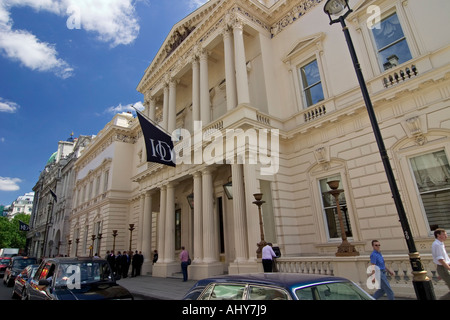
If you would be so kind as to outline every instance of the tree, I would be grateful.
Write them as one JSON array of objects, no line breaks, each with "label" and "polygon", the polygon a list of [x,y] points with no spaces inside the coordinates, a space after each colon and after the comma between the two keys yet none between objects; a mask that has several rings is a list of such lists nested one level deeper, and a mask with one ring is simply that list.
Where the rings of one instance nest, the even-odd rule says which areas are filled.
[{"label": "tree", "polygon": [[30,216],[25,214],[17,214],[11,221],[4,217],[0,217],[0,248],[17,248],[24,249],[26,242],[26,231],[19,231],[19,220],[29,225]]}]

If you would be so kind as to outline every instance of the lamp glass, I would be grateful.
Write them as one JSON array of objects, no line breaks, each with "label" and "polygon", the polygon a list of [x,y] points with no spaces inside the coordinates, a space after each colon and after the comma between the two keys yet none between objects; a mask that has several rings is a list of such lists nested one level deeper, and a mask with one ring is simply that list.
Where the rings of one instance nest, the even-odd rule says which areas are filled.
[{"label": "lamp glass", "polygon": [[223,185],[224,191],[226,194],[227,198],[231,200],[232,199],[233,199],[232,182],[229,182]]},{"label": "lamp glass", "polygon": [[344,10],[347,5],[347,1],[345,0],[328,0],[324,7],[324,10],[327,14],[336,16],[337,15],[338,15]]},{"label": "lamp glass", "polygon": [[194,194],[192,193],[188,195],[187,198],[188,203],[191,209],[195,208],[194,207]]}]

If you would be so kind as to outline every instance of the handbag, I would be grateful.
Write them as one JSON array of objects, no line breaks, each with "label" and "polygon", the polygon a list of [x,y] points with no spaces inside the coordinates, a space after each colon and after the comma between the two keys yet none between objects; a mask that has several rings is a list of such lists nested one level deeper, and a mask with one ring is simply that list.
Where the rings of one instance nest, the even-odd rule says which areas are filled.
[{"label": "handbag", "polygon": [[187,264],[190,265],[191,265],[191,261],[190,257],[188,257]]}]

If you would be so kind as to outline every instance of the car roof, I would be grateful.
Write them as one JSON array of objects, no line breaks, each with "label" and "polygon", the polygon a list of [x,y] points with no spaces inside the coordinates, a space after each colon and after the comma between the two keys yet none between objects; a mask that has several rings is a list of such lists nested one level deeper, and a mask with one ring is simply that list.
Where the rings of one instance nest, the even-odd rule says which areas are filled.
[{"label": "car roof", "polygon": [[15,260],[30,259],[36,259],[35,257],[21,256],[14,256],[10,259]]},{"label": "car roof", "polygon": [[104,259],[89,257],[55,257],[53,258],[46,258],[42,261],[48,262],[46,261],[52,261],[56,263],[71,263],[90,262],[106,262],[106,260]]},{"label": "car roof", "polygon": [[345,278],[326,275],[303,274],[295,273],[255,273],[253,274],[248,274],[226,275],[211,277],[200,280],[192,287],[205,286],[211,282],[230,282],[239,283],[250,282],[258,284],[284,286],[282,287],[289,288],[295,286],[305,286],[319,282],[331,282],[329,281],[338,282],[348,282],[349,280]]}]

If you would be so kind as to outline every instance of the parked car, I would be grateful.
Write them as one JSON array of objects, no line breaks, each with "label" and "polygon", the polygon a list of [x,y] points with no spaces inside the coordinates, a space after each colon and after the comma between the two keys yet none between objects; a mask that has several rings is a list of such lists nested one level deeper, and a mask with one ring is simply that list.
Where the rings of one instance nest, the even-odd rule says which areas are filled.
[{"label": "parked car", "polygon": [[16,299],[20,298],[24,299],[26,298],[27,286],[29,286],[29,283],[39,266],[38,264],[32,264],[24,268],[20,274],[16,276],[14,283],[14,285],[12,294],[12,298]]},{"label": "parked car", "polygon": [[285,273],[259,273],[257,274],[228,275],[209,278],[198,281],[187,293],[184,298],[186,300],[374,300],[371,296],[350,280],[340,277],[320,275]]},{"label": "parked car", "polygon": [[12,286],[17,275],[27,266],[31,264],[37,264],[37,259],[35,258],[23,256],[15,256],[10,259],[10,263],[9,264],[6,268],[5,273],[3,279],[4,284],[8,286],[8,287]]},{"label": "parked car", "polygon": [[25,294],[27,299],[34,300],[103,300],[107,299],[124,300],[132,300],[134,299],[130,292],[125,288],[117,284],[108,262],[103,259],[74,257],[76,258],[48,258],[43,260],[30,283]]},{"label": "parked car", "polygon": [[0,277],[3,277],[5,272],[6,268],[10,261],[10,257],[0,257]]}]

